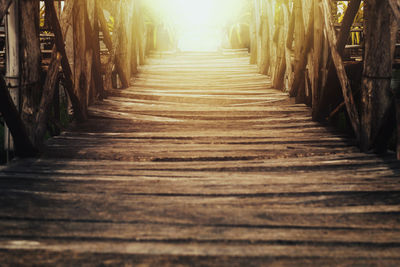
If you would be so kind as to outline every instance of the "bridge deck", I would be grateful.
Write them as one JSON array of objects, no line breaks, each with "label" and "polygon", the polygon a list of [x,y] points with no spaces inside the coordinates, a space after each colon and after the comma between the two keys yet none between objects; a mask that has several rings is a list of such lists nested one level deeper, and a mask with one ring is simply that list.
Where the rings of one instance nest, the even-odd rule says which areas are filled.
[{"label": "bridge deck", "polygon": [[72,265],[81,264],[105,264],[140,263],[156,266],[174,264],[230,266],[249,264],[307,265],[344,264],[400,264],[400,165],[391,157],[382,158],[360,153],[345,137],[311,121],[307,106],[295,104],[283,93],[272,89],[267,77],[257,74],[256,67],[248,64],[248,56],[224,56],[213,54],[184,54],[166,58],[152,57],[136,78],[133,87],[125,90],[114,90],[104,102],[91,108],[91,120],[49,141],[46,153],[39,159],[20,160],[0,172],[0,261],[5,265],[43,263]]}]

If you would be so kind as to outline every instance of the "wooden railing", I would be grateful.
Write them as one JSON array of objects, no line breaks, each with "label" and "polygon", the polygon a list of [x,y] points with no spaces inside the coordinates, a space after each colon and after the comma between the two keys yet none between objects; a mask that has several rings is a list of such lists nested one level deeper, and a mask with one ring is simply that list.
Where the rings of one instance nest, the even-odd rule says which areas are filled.
[{"label": "wooden railing", "polygon": [[[144,61],[144,24],[139,0],[129,0],[113,1],[112,8],[108,11],[114,18],[114,28],[111,36],[103,10],[111,5],[109,1],[95,0],[71,0],[65,1],[64,9],[60,16],[57,12],[54,5],[54,0],[45,0],[45,13],[51,27],[47,32],[39,34],[35,26],[39,20],[38,2],[32,1],[20,1],[18,11],[21,25],[27,25],[19,37],[23,45],[22,50],[29,46],[33,49],[27,53],[20,51],[21,73],[20,84],[24,86],[21,90],[22,105],[20,111],[15,108],[7,89],[7,85],[2,76],[0,78],[0,90],[2,94],[0,101],[0,111],[14,138],[16,154],[20,156],[30,156],[35,154],[42,146],[44,136],[47,130],[48,114],[49,107],[54,104],[56,91],[60,80],[60,71],[62,75],[63,85],[66,91],[73,110],[73,115],[76,121],[85,121],[88,116],[88,106],[96,101],[105,98],[105,91],[112,87],[111,76],[115,65],[122,87],[128,87],[131,75],[137,72],[137,66]],[[13,0],[0,1],[0,19],[1,21]],[[32,101],[32,96],[26,93],[28,89],[42,94],[39,103]],[[40,79],[42,70],[39,63],[41,59],[46,59],[45,65],[46,77],[43,83]],[[102,67],[100,57],[103,52],[107,52],[108,62],[106,68]],[[108,51],[100,50],[100,33]],[[38,45],[41,41],[47,45]],[[53,47],[48,45],[54,43]]]},{"label": "wooden railing", "polygon": [[[312,115],[315,120],[324,121],[334,112],[343,108],[353,131],[355,138],[363,151],[373,150],[381,152],[386,150],[388,141],[396,126],[400,128],[400,118],[396,121],[393,111],[395,107],[395,93],[390,89],[395,41],[390,33],[396,31],[396,22],[399,5],[396,0],[372,1],[364,1],[364,22],[363,29],[354,29],[353,22],[362,0],[350,0],[341,25],[333,20],[331,5],[335,1],[325,0],[305,0],[301,1],[287,0],[278,1],[262,0],[254,0],[254,7],[252,29],[252,63],[257,63],[260,72],[272,76],[274,87],[285,90],[299,102],[306,103],[312,107]],[[351,31],[363,33],[363,45],[347,45]],[[400,135],[398,135],[399,144],[397,148],[400,152]],[[276,9],[274,13],[268,11]]]}]

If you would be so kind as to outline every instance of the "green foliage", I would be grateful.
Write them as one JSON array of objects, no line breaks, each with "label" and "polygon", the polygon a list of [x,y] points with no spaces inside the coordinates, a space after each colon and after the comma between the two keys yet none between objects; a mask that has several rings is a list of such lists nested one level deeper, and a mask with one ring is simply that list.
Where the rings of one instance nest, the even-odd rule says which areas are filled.
[{"label": "green foliage", "polygon": [[[335,7],[337,20],[340,24],[343,21],[346,10],[348,5],[348,1],[338,1],[336,6]],[[362,2],[359,10],[355,18],[354,22],[355,26],[353,26],[353,29],[362,29],[359,25],[363,23],[364,11],[364,2]],[[361,37],[361,33],[359,32],[351,32],[351,43],[352,45],[356,45],[360,44]]]}]

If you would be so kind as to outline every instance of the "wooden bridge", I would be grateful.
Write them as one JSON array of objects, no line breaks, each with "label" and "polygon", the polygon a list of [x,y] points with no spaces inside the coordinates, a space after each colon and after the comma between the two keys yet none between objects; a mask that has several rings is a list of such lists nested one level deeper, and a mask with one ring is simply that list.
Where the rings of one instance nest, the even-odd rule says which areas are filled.
[{"label": "wooden bridge", "polygon": [[[172,34],[168,36],[165,23],[146,8],[156,8],[157,1],[125,0],[23,0],[0,0],[0,21],[5,17],[5,33],[0,35],[0,72],[0,130],[6,128],[5,148],[17,158],[0,169],[0,265],[129,266],[324,266],[328,265],[385,266],[400,266],[400,73],[400,3],[395,0],[345,1],[347,7],[339,18],[337,0],[265,0],[243,1],[247,6],[226,32],[228,45],[218,52],[180,52]],[[344,124],[348,134],[328,124],[335,120]],[[162,28],[167,41],[161,44],[156,31]],[[62,125],[61,112],[72,121],[68,127]],[[153,52],[167,47],[169,52]]]},{"label": "wooden bridge", "polygon": [[48,147],[42,158],[19,160],[0,172],[0,265],[36,264],[41,265],[118,265],[217,266],[270,265],[299,266],[346,265],[382,265],[395,266],[400,263],[400,167],[393,154],[381,159],[372,154],[360,153],[351,140],[329,128],[311,120],[309,108],[302,104],[296,104],[283,93],[272,88],[266,76],[258,74],[256,66],[249,64],[247,53],[224,55],[216,53],[206,54],[183,53],[161,57],[153,56],[133,81],[133,87],[124,90],[114,89],[106,100],[89,108],[89,120],[48,141]]}]

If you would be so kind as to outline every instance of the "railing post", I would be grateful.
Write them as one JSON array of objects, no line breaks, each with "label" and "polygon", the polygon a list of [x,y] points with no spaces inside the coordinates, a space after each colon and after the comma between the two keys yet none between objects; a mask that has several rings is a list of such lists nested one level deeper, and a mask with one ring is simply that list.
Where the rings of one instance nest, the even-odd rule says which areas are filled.
[{"label": "railing post", "polygon": [[[6,41],[6,82],[9,89],[10,94],[14,103],[18,110],[20,110],[20,86],[19,88],[20,81],[19,38],[19,27],[18,8],[19,2],[18,0],[14,0],[10,7],[8,12],[5,17]],[[10,152],[14,151],[14,145],[12,137],[8,127],[5,127],[5,138],[4,142],[6,151],[8,156]]]}]

